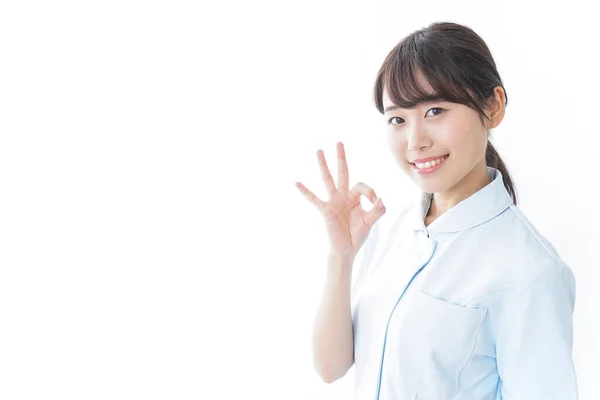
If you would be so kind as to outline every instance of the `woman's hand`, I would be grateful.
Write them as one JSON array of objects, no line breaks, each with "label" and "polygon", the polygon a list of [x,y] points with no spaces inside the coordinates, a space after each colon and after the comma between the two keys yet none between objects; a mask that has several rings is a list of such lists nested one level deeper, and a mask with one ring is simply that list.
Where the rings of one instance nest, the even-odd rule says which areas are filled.
[{"label": "woman's hand", "polygon": [[[373,189],[364,183],[359,182],[349,191],[349,173],[343,143],[337,142],[338,168],[338,186],[336,186],[327,165],[323,151],[319,148],[317,155],[322,177],[330,199],[326,203],[320,199],[300,182],[295,182],[298,188],[312,204],[316,206],[324,218],[333,253],[338,256],[345,259],[354,259],[376,221],[387,211],[380,198],[377,197]],[[362,194],[373,203],[373,208],[369,211],[362,210],[360,200]]]}]

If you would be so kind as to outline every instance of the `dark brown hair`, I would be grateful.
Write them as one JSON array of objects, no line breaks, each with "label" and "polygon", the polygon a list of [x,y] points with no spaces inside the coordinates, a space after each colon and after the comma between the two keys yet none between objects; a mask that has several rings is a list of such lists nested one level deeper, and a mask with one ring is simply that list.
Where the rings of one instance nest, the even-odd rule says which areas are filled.
[{"label": "dark brown hair", "polygon": [[[462,104],[472,108],[478,112],[482,121],[488,118],[484,110],[494,96],[494,88],[499,85],[504,91],[507,105],[508,98],[490,50],[482,38],[469,27],[450,22],[436,22],[407,36],[390,51],[378,72],[374,88],[374,99],[376,108],[383,114],[384,110],[382,96],[385,88],[393,103],[403,108],[410,108],[424,101],[442,100]],[[502,174],[504,184],[515,205],[517,204],[516,192],[510,175],[502,159],[489,140],[486,151],[486,165],[498,169]],[[420,87],[417,80],[417,74],[422,74],[434,90],[433,94]]]}]

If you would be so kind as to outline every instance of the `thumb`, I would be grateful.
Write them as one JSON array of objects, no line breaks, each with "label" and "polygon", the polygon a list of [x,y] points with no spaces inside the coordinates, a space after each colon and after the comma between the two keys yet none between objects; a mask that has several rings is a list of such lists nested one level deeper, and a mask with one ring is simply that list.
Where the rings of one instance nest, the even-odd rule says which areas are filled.
[{"label": "thumb", "polygon": [[365,217],[365,221],[371,228],[379,218],[385,214],[386,210],[385,206],[382,201],[381,198],[377,198],[374,203],[372,209],[366,213]]}]

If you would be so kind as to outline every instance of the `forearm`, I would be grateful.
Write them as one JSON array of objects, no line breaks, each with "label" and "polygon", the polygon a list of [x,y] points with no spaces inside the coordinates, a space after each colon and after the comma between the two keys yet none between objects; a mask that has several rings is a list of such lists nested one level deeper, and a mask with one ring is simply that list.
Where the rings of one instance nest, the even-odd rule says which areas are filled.
[{"label": "forearm", "polygon": [[342,259],[330,253],[328,263],[328,270],[320,305],[314,322],[313,333],[313,359],[316,370],[325,382],[332,382],[345,375],[354,362],[353,337],[353,332],[350,301],[350,293],[353,259]]}]

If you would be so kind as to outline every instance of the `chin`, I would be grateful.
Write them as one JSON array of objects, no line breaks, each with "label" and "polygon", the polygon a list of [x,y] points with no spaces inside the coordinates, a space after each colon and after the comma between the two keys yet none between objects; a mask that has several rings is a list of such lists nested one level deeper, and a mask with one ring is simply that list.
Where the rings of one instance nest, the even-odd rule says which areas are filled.
[{"label": "chin", "polygon": [[429,185],[415,182],[419,188],[421,192],[432,193],[440,193],[445,191],[447,187],[443,187],[438,185]]},{"label": "chin", "polygon": [[431,179],[421,177],[413,171],[411,171],[410,176],[411,179],[420,190],[420,191],[428,193],[441,193],[446,191],[452,187],[452,182],[442,176]]}]

